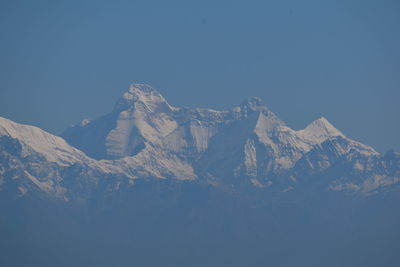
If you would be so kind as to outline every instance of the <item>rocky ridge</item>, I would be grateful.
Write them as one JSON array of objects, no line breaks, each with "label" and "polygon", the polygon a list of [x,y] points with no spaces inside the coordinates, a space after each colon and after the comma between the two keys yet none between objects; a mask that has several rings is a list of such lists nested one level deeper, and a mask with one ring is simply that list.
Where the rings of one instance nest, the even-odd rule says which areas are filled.
[{"label": "rocky ridge", "polygon": [[328,175],[324,190],[349,192],[366,195],[389,190],[398,185],[400,178],[399,154],[394,152],[382,156],[372,148],[348,138],[324,118],[319,118],[302,130],[293,130],[275,115],[260,98],[250,97],[238,106],[228,111],[183,108],[170,105],[158,91],[147,85],[133,83],[117,102],[112,112],[93,121],[85,120],[67,129],[60,138],[33,126],[24,125],[0,118],[1,174],[0,189],[4,191],[8,187],[13,187],[17,195],[39,190],[62,199],[88,198],[91,192],[98,190],[100,184],[111,190],[119,190],[121,186],[133,186],[137,179],[160,179],[185,180],[239,190],[255,188],[276,192],[285,192],[306,186],[310,182],[319,180]]}]

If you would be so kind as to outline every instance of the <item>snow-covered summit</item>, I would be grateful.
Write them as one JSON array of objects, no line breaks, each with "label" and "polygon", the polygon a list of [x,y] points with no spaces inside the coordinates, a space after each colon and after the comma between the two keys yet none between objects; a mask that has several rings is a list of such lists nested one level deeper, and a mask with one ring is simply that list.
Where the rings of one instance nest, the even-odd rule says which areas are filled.
[{"label": "snow-covered summit", "polygon": [[[118,158],[126,156],[131,156],[137,153],[147,145],[155,146],[162,150],[180,154],[184,157],[191,155],[197,157],[208,149],[215,136],[226,135],[239,135],[255,133],[263,146],[271,147],[276,155],[293,151],[294,155],[289,161],[294,162],[304,153],[310,150],[313,146],[333,137],[345,136],[324,118],[318,119],[302,130],[296,131],[291,129],[270,110],[264,100],[258,97],[249,97],[236,107],[229,111],[216,111],[208,109],[201,109],[179,108],[169,105],[165,98],[154,88],[145,84],[132,84],[118,101],[112,113],[76,128],[69,130],[66,139],[89,154],[97,158]],[[88,144],[92,144],[93,149],[88,148]],[[235,146],[238,144],[228,144],[228,146]],[[103,147],[102,152],[97,152]],[[235,126],[238,122],[241,126]],[[232,137],[232,141],[238,139]]]},{"label": "snow-covered summit", "polygon": [[268,111],[268,108],[266,102],[260,98],[258,97],[252,96],[245,99],[240,106],[241,107],[244,109],[247,109],[253,111]]},{"label": "snow-covered summit", "polygon": [[116,104],[114,110],[118,112],[133,107],[135,103],[139,103],[146,109],[151,112],[162,111],[168,111],[172,110],[172,108],[161,94],[155,89],[149,85],[145,84],[131,84],[127,91],[121,97]]},{"label": "snow-covered summit", "polygon": [[[263,100],[257,97],[251,97],[239,105],[227,111],[221,111],[206,109],[172,107],[156,89],[144,84],[132,84],[119,100],[113,111],[106,115],[94,120],[85,120],[67,130],[63,135],[63,139],[32,126],[21,125],[0,117],[0,144],[5,148],[2,154],[12,153],[6,148],[17,139],[23,148],[22,160],[33,159],[37,162],[45,161],[46,165],[60,170],[60,178],[64,171],[56,168],[70,168],[86,176],[113,176],[124,177],[132,180],[138,178],[153,178],[187,180],[205,180],[215,184],[268,186],[296,182],[298,177],[307,177],[312,173],[325,171],[335,165],[338,160],[361,159],[366,162],[354,165],[360,170],[367,170],[368,162],[379,161],[380,155],[370,147],[347,138],[325,118],[319,118],[300,131],[291,129],[271,111]],[[30,175],[40,177],[45,171]],[[49,181],[43,176],[41,181]]]},{"label": "snow-covered summit", "polygon": [[328,138],[330,138],[338,136],[344,137],[343,133],[334,127],[326,118],[322,117],[320,117],[320,118],[314,121],[305,128],[302,130],[297,131],[298,134],[307,140],[315,144],[320,143],[324,141]]},{"label": "snow-covered summit", "polygon": [[[338,148],[339,137],[344,138],[349,145],[338,152],[346,155],[351,149],[370,153],[374,149],[348,139],[326,119],[322,117],[316,120],[302,130],[293,130],[269,109],[264,101],[258,97],[249,97],[239,105],[227,111],[219,111],[207,109],[172,107],[156,89],[144,84],[132,84],[118,101],[114,110],[109,114],[67,131],[64,136],[68,142],[97,159],[111,159],[133,162],[138,166],[146,166],[147,170],[157,170],[152,173],[185,173],[179,176],[195,177],[208,176],[229,179],[233,177],[249,177],[260,180],[280,174],[295,166],[296,162],[320,144],[329,140]],[[169,162],[162,167],[164,171],[160,172],[160,162]],[[330,153],[325,148],[318,153]]]},{"label": "snow-covered summit", "polygon": [[7,136],[20,141],[23,145],[23,154],[27,155],[32,151],[40,154],[46,158],[49,162],[56,162],[60,164],[71,164],[87,159],[86,155],[77,149],[71,146],[63,139],[57,136],[48,133],[37,127],[33,126],[16,123],[7,119],[0,117],[0,136]]}]

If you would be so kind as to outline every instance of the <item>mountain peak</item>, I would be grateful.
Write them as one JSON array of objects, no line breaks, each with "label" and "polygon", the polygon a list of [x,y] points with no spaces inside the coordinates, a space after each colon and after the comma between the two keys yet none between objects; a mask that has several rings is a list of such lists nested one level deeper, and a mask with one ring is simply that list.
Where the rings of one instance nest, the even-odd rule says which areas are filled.
[{"label": "mountain peak", "polygon": [[52,162],[56,162],[61,165],[74,163],[86,159],[86,156],[80,151],[70,146],[65,140],[60,137],[50,134],[39,128],[31,125],[20,124],[4,118],[0,116],[0,137],[6,136],[17,140],[23,144],[25,155],[33,151],[42,155],[48,160]]},{"label": "mountain peak", "polygon": [[265,101],[258,97],[252,96],[247,98],[242,102],[241,106],[252,111],[267,111],[268,109],[266,104]]},{"label": "mountain peak", "polygon": [[325,117],[321,117],[319,118],[306,127],[306,129],[310,127],[311,130],[311,128],[314,130],[318,128],[321,129],[321,128],[327,131],[327,132],[331,132],[333,134],[337,135],[341,135],[340,131],[335,128]]},{"label": "mountain peak", "polygon": [[138,91],[145,92],[154,92],[159,93],[156,89],[151,86],[151,85],[139,83],[131,83],[127,91],[130,92]]},{"label": "mountain peak", "polygon": [[305,128],[302,130],[298,131],[298,132],[311,140],[318,141],[316,142],[322,141],[328,138],[338,136],[345,137],[342,133],[331,124],[326,118],[322,117],[321,117],[314,121]]},{"label": "mountain peak", "polygon": [[143,104],[151,110],[155,111],[160,105],[166,107],[171,108],[163,96],[155,89],[149,85],[145,84],[131,84],[127,91],[126,91],[118,101],[115,107],[115,110],[120,111],[124,110],[130,107],[135,103],[139,102]]}]

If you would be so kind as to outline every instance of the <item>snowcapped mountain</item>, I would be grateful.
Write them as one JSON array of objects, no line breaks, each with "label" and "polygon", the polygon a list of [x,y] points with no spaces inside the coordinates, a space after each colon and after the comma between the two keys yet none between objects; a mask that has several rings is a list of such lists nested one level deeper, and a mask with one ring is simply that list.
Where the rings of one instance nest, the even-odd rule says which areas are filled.
[{"label": "snowcapped mountain", "polygon": [[[388,163],[372,148],[352,140],[345,136],[324,118],[319,118],[302,130],[294,130],[290,128],[272,112],[260,98],[250,97],[238,106],[228,111],[219,111],[207,109],[191,109],[171,106],[158,91],[147,85],[133,83],[117,102],[112,112],[93,121],[86,120],[66,130],[63,135],[65,139],[50,134],[36,127],[18,124],[0,117],[0,132],[3,160],[11,157],[20,163],[15,165],[1,164],[2,172],[1,183],[3,187],[8,183],[7,174],[18,168],[20,174],[42,190],[69,199],[74,193],[73,184],[64,181],[64,174],[79,166],[80,170],[74,179],[81,180],[94,190],[104,177],[120,177],[114,181],[112,178],[106,180],[108,184],[119,184],[119,179],[126,180],[126,184],[133,184],[136,178],[190,180],[220,186],[267,188],[274,191],[286,191],[301,186],[301,181],[310,180],[312,176],[320,176],[341,164],[347,164],[357,158],[364,162],[351,165],[351,172],[366,170],[365,161],[382,167],[368,173],[368,178],[352,180],[352,176],[345,178],[341,175],[335,175],[325,189],[336,190],[350,189],[365,193],[396,185],[400,178],[398,170],[382,176]],[[9,143],[14,143],[19,148],[9,151]],[[21,185],[18,190],[23,193],[28,189]],[[363,186],[372,180],[375,186]],[[391,168],[399,169],[398,164]],[[394,154],[394,158],[398,159],[398,154]],[[375,162],[385,161],[379,164]]]},{"label": "snowcapped mountain", "polygon": [[[114,160],[131,166],[130,169],[143,169],[142,175],[163,178],[192,179],[204,180],[214,184],[251,185],[258,187],[278,187],[291,174],[291,180],[302,180],[297,177],[293,177],[293,173],[299,176],[306,175],[310,172],[322,172],[335,163],[338,158],[354,150],[368,157],[378,156],[377,152],[372,148],[352,140],[345,136],[324,118],[319,118],[302,130],[294,130],[290,128],[272,112],[268,108],[264,101],[256,97],[250,97],[238,106],[228,111],[219,111],[207,109],[194,109],[175,107],[169,104],[158,91],[147,85],[133,83],[118,101],[111,113],[92,121],[86,120],[66,130],[62,136],[72,145],[98,160]],[[327,144],[332,145],[331,149],[326,148]],[[311,156],[316,160],[310,161]]]},{"label": "snowcapped mountain", "polygon": [[[370,147],[348,138],[324,118],[319,118],[300,131],[292,129],[275,115],[260,98],[250,97],[237,106],[226,111],[171,106],[158,91],[147,85],[133,83],[117,102],[112,112],[93,121],[86,119],[67,129],[60,138],[33,126],[19,124],[0,117],[0,252],[0,266],[109,266],[121,262],[120,266],[131,266],[132,261],[142,266],[163,266],[165,257],[174,266],[265,266],[265,261],[274,266],[296,266],[300,260],[304,266],[321,266],[320,262],[308,263],[326,253],[331,258],[349,258],[346,262],[332,262],[323,266],[381,266],[382,259],[389,257],[397,259],[400,236],[398,229],[400,218],[397,211],[400,197],[400,154],[392,151],[382,155]],[[297,252],[289,257],[278,256],[289,248]],[[191,255],[184,264],[175,259],[183,259],[183,254]],[[360,249],[369,249],[374,252],[358,254]],[[229,255],[229,261],[219,259],[220,255]],[[282,258],[287,258],[287,264],[282,264]],[[192,258],[197,258],[198,264],[193,263]],[[254,260],[254,265],[249,264],[248,259]]]}]

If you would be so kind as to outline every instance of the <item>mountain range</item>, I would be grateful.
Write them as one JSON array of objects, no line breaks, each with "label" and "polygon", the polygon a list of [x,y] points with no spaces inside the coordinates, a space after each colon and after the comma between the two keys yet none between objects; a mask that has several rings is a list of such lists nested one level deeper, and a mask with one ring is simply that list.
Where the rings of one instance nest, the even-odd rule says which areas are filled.
[{"label": "mountain range", "polygon": [[[400,247],[399,214],[398,210],[400,182],[400,153],[391,151],[381,155],[371,147],[350,139],[323,117],[317,119],[301,130],[291,129],[269,109],[264,101],[257,97],[250,97],[237,106],[227,111],[171,106],[157,90],[146,84],[132,84],[117,102],[110,113],[93,120],[85,119],[56,136],[36,127],[17,123],[0,117],[0,196],[2,215],[0,219],[0,248],[4,253],[0,260],[6,266],[53,266],[58,259],[57,266],[109,266],[116,258],[121,259],[118,266],[131,266],[132,261],[142,266],[255,266],[296,266],[350,266],[377,266],[385,260],[387,266],[395,266],[399,259],[394,251]],[[151,258],[155,250],[164,260],[157,261]],[[331,252],[340,255],[339,260],[325,261],[332,256]],[[133,258],[127,257],[131,250],[141,251]],[[288,249],[293,261],[280,254]],[[53,256],[43,256],[43,250],[52,251]],[[25,251],[25,257],[17,258],[20,252]],[[375,250],[375,258],[368,254]]]}]

